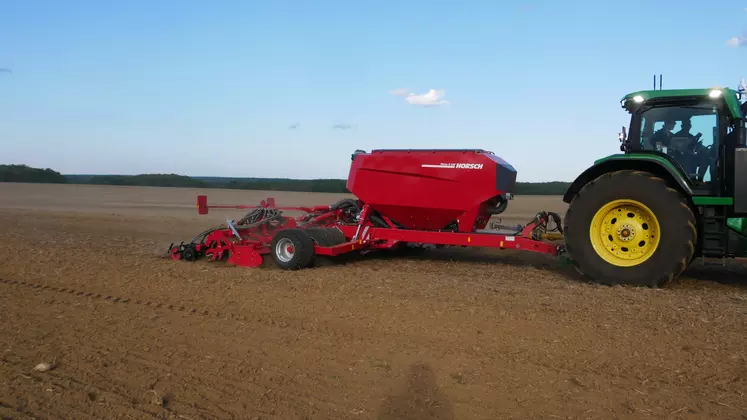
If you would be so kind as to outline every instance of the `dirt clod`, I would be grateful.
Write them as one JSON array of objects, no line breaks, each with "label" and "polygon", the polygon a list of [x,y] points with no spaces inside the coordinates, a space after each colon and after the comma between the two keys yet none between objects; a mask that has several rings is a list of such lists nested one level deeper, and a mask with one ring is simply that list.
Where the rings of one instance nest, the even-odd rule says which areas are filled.
[{"label": "dirt clod", "polygon": [[34,371],[41,372],[46,372],[55,369],[56,366],[54,362],[44,362],[37,364],[33,369]]}]

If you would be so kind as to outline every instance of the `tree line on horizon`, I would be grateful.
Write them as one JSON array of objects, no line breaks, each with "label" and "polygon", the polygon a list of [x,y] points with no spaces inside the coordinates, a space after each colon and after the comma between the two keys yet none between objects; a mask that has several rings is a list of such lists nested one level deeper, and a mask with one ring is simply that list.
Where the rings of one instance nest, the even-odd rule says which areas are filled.
[{"label": "tree line on horizon", "polygon": [[[240,178],[218,177],[193,177],[175,174],[106,175],[65,175],[48,168],[44,169],[34,168],[24,165],[0,165],[0,182],[41,183],[78,184],[101,185],[165,187],[200,188],[217,188],[250,190],[308,192],[331,193],[348,193],[345,179],[313,179],[309,180],[276,178]],[[570,183],[557,181],[555,182],[517,182],[515,195],[563,195]]]}]

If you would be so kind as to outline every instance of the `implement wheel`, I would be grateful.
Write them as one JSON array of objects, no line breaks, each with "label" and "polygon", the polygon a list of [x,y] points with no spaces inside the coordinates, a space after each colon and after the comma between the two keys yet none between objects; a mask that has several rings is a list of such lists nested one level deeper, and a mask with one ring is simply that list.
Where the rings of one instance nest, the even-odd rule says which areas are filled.
[{"label": "implement wheel", "polygon": [[287,270],[296,270],[308,267],[312,262],[314,258],[314,244],[310,236],[302,229],[291,228],[278,231],[275,235],[271,244],[271,256],[276,265],[281,268]]},{"label": "implement wheel", "polygon": [[585,185],[572,201],[565,217],[564,224],[566,248],[579,271],[593,281],[609,285],[619,284],[654,287],[661,287],[667,285],[684,271],[693,255],[697,238],[696,219],[684,196],[678,191],[668,186],[664,180],[648,172],[624,170],[605,174]]}]

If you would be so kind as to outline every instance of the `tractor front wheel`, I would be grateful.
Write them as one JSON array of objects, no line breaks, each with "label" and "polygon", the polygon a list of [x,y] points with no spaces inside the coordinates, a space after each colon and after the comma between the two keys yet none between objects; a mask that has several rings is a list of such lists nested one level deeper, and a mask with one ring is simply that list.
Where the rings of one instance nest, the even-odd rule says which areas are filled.
[{"label": "tractor front wheel", "polygon": [[695,217],[684,196],[678,191],[668,186],[664,180],[652,174],[640,171],[624,170],[605,174],[585,185],[572,201],[565,216],[564,224],[566,248],[579,271],[593,281],[608,285],[619,284],[654,287],[663,287],[679,276],[686,268],[693,255],[697,238],[696,222]]},{"label": "tractor front wheel", "polygon": [[271,244],[271,256],[276,265],[281,268],[287,270],[297,270],[310,266],[315,256],[314,248],[314,244],[311,238],[303,229],[293,228],[288,228],[278,231],[275,235]]}]

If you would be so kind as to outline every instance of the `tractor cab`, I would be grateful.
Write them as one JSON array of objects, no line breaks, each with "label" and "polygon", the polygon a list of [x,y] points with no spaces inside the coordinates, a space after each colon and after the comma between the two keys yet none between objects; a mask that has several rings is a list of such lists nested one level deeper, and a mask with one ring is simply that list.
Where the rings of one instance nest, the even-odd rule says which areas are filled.
[{"label": "tractor cab", "polygon": [[628,134],[624,129],[620,136],[622,144],[621,149],[625,154],[654,154],[666,158],[682,174],[694,195],[728,195],[733,186],[726,182],[733,167],[724,163],[732,160],[735,147],[744,145],[744,131],[743,112],[739,100],[742,93],[729,89],[714,88],[706,89],[653,90],[635,92],[624,97],[621,104],[631,115]]}]

